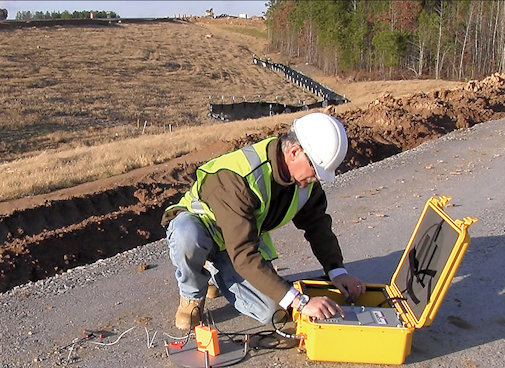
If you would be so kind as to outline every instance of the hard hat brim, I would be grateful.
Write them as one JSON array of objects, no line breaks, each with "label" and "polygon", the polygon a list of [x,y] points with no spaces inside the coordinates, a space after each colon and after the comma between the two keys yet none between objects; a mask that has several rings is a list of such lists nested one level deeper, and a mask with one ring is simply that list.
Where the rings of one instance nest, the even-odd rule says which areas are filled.
[{"label": "hard hat brim", "polygon": [[328,182],[332,182],[335,180],[336,174],[335,176],[335,171],[331,170],[326,170],[322,168],[322,167],[316,164],[311,160],[313,166],[315,170],[316,175],[320,181]]}]

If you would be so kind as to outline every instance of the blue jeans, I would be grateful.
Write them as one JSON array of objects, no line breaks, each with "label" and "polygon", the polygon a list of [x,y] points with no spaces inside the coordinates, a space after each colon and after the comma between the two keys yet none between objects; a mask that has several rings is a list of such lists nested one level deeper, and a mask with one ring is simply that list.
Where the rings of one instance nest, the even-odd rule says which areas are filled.
[{"label": "blue jeans", "polygon": [[[280,307],[273,300],[258,290],[236,272],[226,251],[221,251],[198,216],[187,212],[181,212],[170,222],[167,231],[167,239],[171,261],[176,268],[175,275],[179,288],[181,296],[193,299],[204,299],[210,279],[219,289],[221,293],[238,311],[255,319],[264,324],[270,323],[273,313]],[[204,267],[206,260],[208,264]]]}]

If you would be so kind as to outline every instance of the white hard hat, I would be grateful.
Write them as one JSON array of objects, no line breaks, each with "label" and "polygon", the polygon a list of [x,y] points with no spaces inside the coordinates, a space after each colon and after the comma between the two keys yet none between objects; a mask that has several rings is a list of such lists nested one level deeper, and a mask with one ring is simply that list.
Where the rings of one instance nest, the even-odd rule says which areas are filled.
[{"label": "white hard hat", "polygon": [[311,162],[319,179],[328,182],[335,180],[335,171],[345,158],[347,152],[348,146],[347,136],[344,127],[340,121],[329,115],[322,113],[312,113],[295,120],[292,127],[301,146]]}]

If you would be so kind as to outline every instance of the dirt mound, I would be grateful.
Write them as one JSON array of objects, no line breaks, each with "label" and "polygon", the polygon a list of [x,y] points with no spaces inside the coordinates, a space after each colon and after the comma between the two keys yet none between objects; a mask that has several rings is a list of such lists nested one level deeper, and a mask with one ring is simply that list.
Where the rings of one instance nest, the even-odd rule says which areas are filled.
[{"label": "dirt mound", "polygon": [[[193,180],[193,173],[198,164],[214,156],[258,140],[265,136],[281,132],[287,127],[280,125],[260,135],[248,135],[234,142],[223,142],[206,150],[186,155],[166,164],[138,170],[122,176],[45,196],[31,199],[30,205],[23,208],[22,201],[12,202],[13,211],[6,211],[10,203],[2,204],[5,213],[0,219],[0,293],[17,285],[53,275],[74,267],[92,262],[164,237],[164,230],[159,224],[162,212],[168,203],[177,201]],[[469,127],[478,123],[505,117],[505,74],[496,74],[481,81],[470,81],[462,88],[435,91],[428,94],[419,93],[399,98],[386,94],[375,100],[365,109],[358,109],[337,115],[331,106],[326,112],[336,114],[346,126],[350,141],[350,150],[341,168],[345,171],[359,167],[414,147],[427,140],[439,137],[455,129]]]},{"label": "dirt mound", "polygon": [[480,81],[470,81],[464,87],[447,90],[437,90],[428,94],[418,93],[397,98],[388,93],[375,100],[365,109],[358,109],[340,114],[334,112],[335,108],[331,105],[326,111],[336,116],[345,124],[350,139],[351,149],[345,163],[347,170],[382,159],[396,153],[413,148],[427,140],[437,138],[455,129],[466,128],[478,123],[501,118],[505,115],[505,74],[497,73]]}]

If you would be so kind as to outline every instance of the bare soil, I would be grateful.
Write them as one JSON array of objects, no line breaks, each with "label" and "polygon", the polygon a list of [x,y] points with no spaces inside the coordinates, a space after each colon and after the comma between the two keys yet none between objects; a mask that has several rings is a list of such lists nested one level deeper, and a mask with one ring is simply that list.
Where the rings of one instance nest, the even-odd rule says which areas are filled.
[{"label": "bare soil", "polygon": [[[15,49],[30,40],[23,56],[16,56],[26,70],[0,70],[0,79],[13,82],[1,87],[0,108],[8,113],[6,121],[20,120],[10,129],[2,128],[1,156],[21,157],[49,147],[82,143],[83,137],[94,144],[113,138],[94,128],[94,122],[100,120],[108,130],[117,122],[123,124],[137,115],[160,122],[178,119],[178,124],[204,124],[208,119],[205,108],[211,91],[237,95],[260,91],[265,98],[283,95],[287,99],[311,97],[265,69],[249,66],[252,47],[264,48],[264,41],[216,25],[182,23],[151,25],[130,25],[99,30],[93,28],[17,29],[6,36]],[[164,230],[159,223],[163,209],[171,202],[177,201],[192,182],[195,167],[210,158],[284,130],[293,118],[287,114],[284,124],[277,124],[257,135],[244,135],[231,142],[221,142],[160,165],[138,169],[123,175],[47,194],[0,203],[0,293],[17,285],[51,276],[77,266],[89,263],[164,237]],[[350,139],[350,150],[341,168],[342,172],[378,161],[459,128],[505,117],[505,75],[496,74],[483,80],[457,84],[438,81],[431,89],[410,81],[389,83],[366,102],[345,107],[329,107],[326,112],[335,115],[345,124]],[[40,129],[48,121],[58,130],[74,127],[64,142],[53,142]],[[3,46],[0,58],[4,64],[16,52]],[[55,105],[43,102],[69,97],[73,97],[55,111]],[[360,83],[361,94],[367,94],[378,82]],[[176,53],[162,45],[177,42]],[[328,85],[338,91],[338,81],[332,80]],[[164,65],[165,75],[157,73],[158,64]],[[105,48],[109,51],[99,57],[94,55]],[[102,69],[104,60],[108,60],[108,69]],[[169,53],[171,57],[170,66],[164,55]],[[35,62],[22,64],[25,57]],[[86,58],[78,59],[81,52],[86,52]],[[345,86],[351,90],[353,84],[346,82]],[[134,44],[139,51],[132,54]],[[61,47],[64,38],[68,47]],[[62,53],[54,55],[50,50]]]}]

